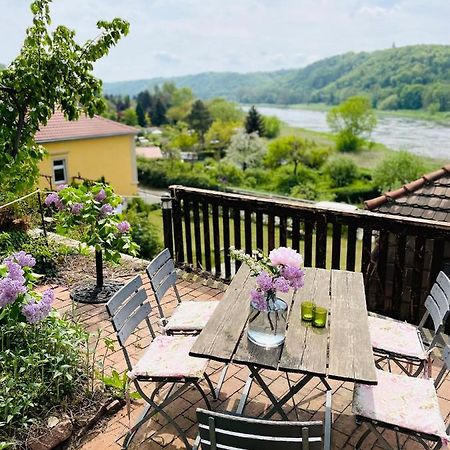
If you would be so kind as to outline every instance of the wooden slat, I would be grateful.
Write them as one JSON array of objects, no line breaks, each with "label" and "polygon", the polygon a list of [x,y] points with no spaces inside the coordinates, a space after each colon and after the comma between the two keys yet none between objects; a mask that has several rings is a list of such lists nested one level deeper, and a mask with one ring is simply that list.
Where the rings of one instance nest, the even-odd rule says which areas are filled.
[{"label": "wooden slat", "polygon": [[225,278],[228,279],[231,277],[231,260],[229,251],[230,245],[230,240],[229,217],[229,209],[227,206],[223,206],[222,211],[223,233],[224,251],[225,273]]},{"label": "wooden slat", "polygon": [[147,298],[146,293],[144,289],[141,289],[128,299],[128,300],[124,306],[116,313],[112,319],[116,330],[120,330],[123,326],[126,321],[134,312]]},{"label": "wooden slat", "polygon": [[196,266],[199,270],[203,268],[202,255],[201,232],[200,224],[199,205],[197,200],[194,200],[192,205],[193,209],[193,222],[194,230],[195,244]]},{"label": "wooden slat", "polygon": [[356,226],[349,225],[347,235],[347,247],[346,270],[351,271],[355,271],[356,251],[357,228]]},{"label": "wooden slat", "polygon": [[279,216],[279,240],[280,246],[286,247],[287,245],[287,218],[283,216]]},{"label": "wooden slat", "polygon": [[394,270],[393,291],[392,313],[391,317],[396,319],[400,319],[402,302],[403,285],[404,281],[405,265],[406,237],[404,234],[397,236],[396,245],[396,253],[395,258],[396,258]]},{"label": "wooden slat", "polygon": [[191,222],[190,217],[190,202],[184,198],[183,205],[183,210],[185,230],[186,255],[187,261],[189,264],[193,264],[192,240]]},{"label": "wooden slat", "polygon": [[294,217],[292,221],[292,248],[297,251],[300,252],[300,220],[296,217]]},{"label": "wooden slat", "polygon": [[326,261],[327,239],[327,225],[325,221],[325,217],[320,215],[320,219],[317,221],[316,232],[316,255],[315,266],[319,268],[326,268]]},{"label": "wooden slat", "polygon": [[332,246],[332,269],[340,269],[341,247],[342,225],[339,223],[333,223]]},{"label": "wooden slat", "polygon": [[212,204],[212,214],[213,234],[214,258],[215,276],[220,276],[221,272],[221,252],[220,241],[219,218],[219,210],[217,204]]},{"label": "wooden slat", "polygon": [[264,246],[263,225],[263,217],[262,213],[258,211],[257,213],[256,211],[256,219],[255,217],[256,223],[256,245],[258,250],[264,251]]},{"label": "wooden slat", "polygon": [[175,261],[178,263],[184,263],[184,241],[182,223],[182,217],[181,213],[180,200],[176,196],[175,190],[172,190],[172,203],[173,225],[173,231],[175,247]]},{"label": "wooden slat", "polygon": [[106,307],[108,311],[111,316],[115,314],[119,308],[121,308],[125,300],[130,296],[142,286],[142,278],[138,275],[130,281],[123,287],[113,295],[109,301],[107,302]]},{"label": "wooden slat", "polygon": [[249,294],[254,285],[254,279],[247,283],[250,273],[248,267],[243,265],[233,279],[212,316],[198,337],[191,350],[190,355],[200,357],[208,358],[226,362],[230,362],[238,341],[248,318],[248,305]]},{"label": "wooden slat", "polygon": [[313,231],[313,223],[309,222],[305,222],[305,226],[304,247],[304,264],[307,268],[312,266],[312,253]]},{"label": "wooden slat", "polygon": [[268,252],[269,252],[275,248],[275,220],[274,216],[270,214],[268,217]]},{"label": "wooden slat", "polygon": [[[241,225],[240,227],[241,221],[241,212],[239,208],[235,207],[233,210],[233,216],[234,238],[234,247],[237,249],[241,249]],[[241,263],[240,261],[236,260],[235,263],[235,271],[237,272],[240,267]]]},{"label": "wooden slat", "polygon": [[121,345],[124,346],[127,340],[141,322],[145,320],[150,316],[151,310],[149,303],[144,303],[125,323],[121,330],[117,332],[117,337]]},{"label": "wooden slat", "polygon": [[244,222],[245,244],[245,251],[248,255],[252,253],[252,224],[251,211],[247,209],[246,208],[244,215]]},{"label": "wooden slat", "polygon": [[211,250],[210,237],[209,214],[209,206],[207,202],[203,200],[202,207],[203,229],[204,238],[205,260],[205,270],[211,273]]},{"label": "wooden slat", "polygon": [[369,330],[362,274],[358,273],[332,270],[331,279],[331,297],[330,330],[329,363],[328,376],[335,379],[353,381],[370,384],[377,384],[376,373]]},{"label": "wooden slat", "polygon": [[371,258],[372,234],[372,229],[368,228],[364,228],[363,232],[362,247],[361,271],[363,274],[366,284],[367,282],[367,276],[368,278],[367,270],[369,266]]},{"label": "wooden slat", "polygon": [[301,321],[301,303],[304,301],[313,301],[319,306],[330,308],[330,280],[331,275],[330,271],[322,269],[305,269],[305,286],[297,292],[294,297],[294,302],[290,312],[285,344],[282,353],[279,366],[280,370],[307,373],[322,376],[326,376],[327,364],[327,355],[328,341],[330,329],[328,324],[326,328],[322,329],[313,328],[310,323]]}]

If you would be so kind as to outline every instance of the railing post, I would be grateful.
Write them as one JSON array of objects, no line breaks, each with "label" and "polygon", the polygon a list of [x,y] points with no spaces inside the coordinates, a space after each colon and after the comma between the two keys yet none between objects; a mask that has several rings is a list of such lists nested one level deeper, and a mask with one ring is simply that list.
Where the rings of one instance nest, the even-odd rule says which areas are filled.
[{"label": "railing post", "polygon": [[173,237],[172,214],[172,199],[170,194],[166,193],[161,196],[161,203],[163,223],[164,243],[165,248],[169,250],[172,257],[174,256],[173,247]]}]

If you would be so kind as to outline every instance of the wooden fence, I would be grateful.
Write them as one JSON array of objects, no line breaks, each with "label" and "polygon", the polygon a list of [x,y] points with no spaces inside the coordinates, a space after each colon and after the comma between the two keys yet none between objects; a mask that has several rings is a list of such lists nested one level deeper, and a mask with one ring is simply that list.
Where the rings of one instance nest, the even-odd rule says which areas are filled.
[{"label": "wooden fence", "polygon": [[225,279],[230,279],[240,264],[231,260],[228,250],[231,246],[244,249],[248,254],[257,248],[266,252],[277,246],[289,246],[303,253],[305,266],[360,271],[364,274],[367,301],[369,310],[417,323],[423,313],[423,303],[436,276],[442,266],[450,245],[450,224],[391,215],[384,215],[362,210],[344,211],[339,209],[319,208],[314,205],[286,199],[277,199],[205,190],[180,186],[170,186],[170,198],[163,199],[163,211],[165,246],[170,249],[178,265],[187,265]]}]

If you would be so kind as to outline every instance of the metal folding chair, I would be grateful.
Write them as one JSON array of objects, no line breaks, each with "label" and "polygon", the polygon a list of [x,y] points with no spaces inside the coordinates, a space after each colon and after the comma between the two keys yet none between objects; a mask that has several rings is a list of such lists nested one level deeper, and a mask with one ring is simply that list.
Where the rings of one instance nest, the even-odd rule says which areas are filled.
[{"label": "metal folding chair", "polygon": [[[106,306],[129,370],[128,376],[133,382],[137,391],[148,404],[136,423],[129,431],[124,440],[123,449],[127,449],[133,438],[140,427],[158,412],[174,426],[188,450],[190,445],[183,431],[171,416],[163,409],[192,386],[196,388],[210,409],[210,403],[204,391],[200,385],[200,381],[204,378],[208,384],[214,399],[216,399],[212,383],[205,372],[208,361],[203,359],[190,357],[189,352],[196,338],[184,336],[156,336],[150,321],[151,306],[147,300],[147,295],[140,276],[136,276],[113,296],[108,302]],[[136,364],[132,363],[126,344],[128,339],[144,320],[149,331],[152,341]],[[155,387],[149,395],[143,390],[142,383],[156,383]],[[156,403],[155,399],[164,387],[168,387],[166,395],[160,403]]]},{"label": "metal folding chair", "polygon": [[298,422],[265,420],[229,414],[214,412],[201,409],[197,409],[197,417],[199,425],[199,436],[193,449],[197,449],[199,444],[202,450],[231,449],[240,450],[301,450],[331,450],[331,424],[332,420],[331,409],[331,390],[327,394],[327,401],[324,421]]},{"label": "metal folding chair", "polygon": [[[442,336],[446,322],[450,313],[450,281],[444,272],[440,272],[425,302],[426,311],[418,326],[370,313],[368,319],[377,368],[381,369],[381,362],[387,360],[389,367],[392,360],[400,369],[408,375],[417,376],[424,370],[425,375],[430,375],[431,366],[430,361],[430,353],[436,345],[445,343]],[[425,325],[430,317],[433,324],[430,340],[426,335]]]},{"label": "metal folding chair", "polygon": [[[450,369],[450,347],[446,346],[443,353],[444,365],[435,381],[431,379],[415,378],[378,370],[378,384],[373,386],[359,385],[355,386],[353,401],[353,411],[356,416],[356,421],[368,427],[357,443],[355,448],[360,449],[366,438],[373,432],[378,443],[387,450],[393,450],[392,446],[377,428],[390,429],[396,431],[397,449],[400,445],[398,433],[409,435],[426,449],[440,449],[443,441],[447,441],[450,430],[450,425],[446,427],[439,406],[436,390],[444,376]],[[427,444],[427,440],[436,443],[433,447]]]},{"label": "metal folding chair", "polygon": [[[199,333],[204,327],[212,315],[220,301],[182,301],[176,284],[177,276],[173,260],[168,249],[164,249],[151,261],[146,270],[156,300],[156,304],[159,314],[162,327],[163,333],[169,335],[189,334],[194,335]],[[164,296],[171,287],[174,290],[177,301],[177,306],[174,313],[168,318],[165,314],[162,306]],[[222,371],[215,392],[218,397],[226,375],[228,366],[225,366]]]}]

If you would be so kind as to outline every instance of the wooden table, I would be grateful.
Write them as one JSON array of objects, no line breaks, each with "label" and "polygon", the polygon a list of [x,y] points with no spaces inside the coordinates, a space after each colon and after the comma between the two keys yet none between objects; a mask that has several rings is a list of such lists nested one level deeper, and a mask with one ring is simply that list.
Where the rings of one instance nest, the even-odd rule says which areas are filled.
[{"label": "wooden table", "polygon": [[[376,373],[368,325],[367,313],[362,273],[309,268],[305,269],[305,286],[298,291],[279,295],[289,306],[285,344],[275,349],[265,349],[254,344],[247,339],[247,323],[249,308],[249,292],[255,285],[255,278],[250,276],[248,267],[243,265],[237,273],[212,316],[200,334],[191,350],[190,355],[219,361],[246,365],[250,369],[251,378],[246,387],[247,395],[251,385],[251,379],[255,379],[275,406],[264,417],[269,417],[278,411],[285,420],[288,418],[280,407],[314,377],[319,377],[327,387],[326,378],[368,384],[377,384]],[[279,370],[288,373],[300,373],[306,375],[280,399],[275,398],[259,373],[263,369]],[[313,300],[317,305],[327,307],[329,311],[327,328],[321,329],[313,328],[310,324],[301,321],[300,304],[306,300]],[[246,397],[237,409],[242,413]]]}]

